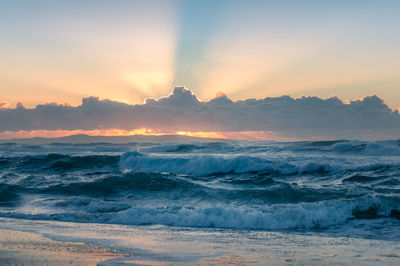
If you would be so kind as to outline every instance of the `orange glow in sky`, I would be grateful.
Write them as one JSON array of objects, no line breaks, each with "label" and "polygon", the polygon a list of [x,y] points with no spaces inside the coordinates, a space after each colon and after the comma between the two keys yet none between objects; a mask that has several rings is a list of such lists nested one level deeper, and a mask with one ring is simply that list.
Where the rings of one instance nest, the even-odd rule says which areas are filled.
[{"label": "orange glow in sky", "polygon": [[223,134],[225,133],[219,132],[193,132],[179,131],[175,133],[178,135],[194,137],[207,138],[219,138],[224,139],[228,138]]},{"label": "orange glow in sky", "polygon": [[17,131],[6,131],[0,132],[0,139],[25,138],[39,137],[50,138],[54,138],[67,136],[79,134],[84,134],[92,136],[120,136],[141,135],[156,136],[163,135],[167,134],[159,131],[145,128],[140,128],[132,130],[110,129],[106,129],[86,130],[37,130],[27,131],[23,130]]},{"label": "orange glow in sky", "polygon": [[293,141],[299,139],[280,137],[276,132],[268,131],[252,131],[230,132],[192,132],[188,131],[168,132],[163,132],[159,130],[155,130],[146,128],[140,128],[132,130],[110,129],[82,130],[37,130],[27,131],[23,130],[17,131],[6,131],[0,132],[0,139],[29,138],[37,137],[50,138],[56,138],[79,134],[83,134],[91,136],[130,136],[137,135],[154,136],[177,135],[202,138],[228,139],[235,140],[256,140]]}]

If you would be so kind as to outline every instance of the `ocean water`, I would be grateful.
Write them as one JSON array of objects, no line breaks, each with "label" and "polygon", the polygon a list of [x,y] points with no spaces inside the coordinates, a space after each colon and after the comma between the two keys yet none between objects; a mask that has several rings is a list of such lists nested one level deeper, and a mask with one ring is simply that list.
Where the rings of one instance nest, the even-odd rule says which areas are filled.
[{"label": "ocean water", "polygon": [[106,143],[84,144],[61,144],[31,145],[12,143],[0,143],[0,217],[32,220],[73,222],[130,226],[158,226],[190,229],[253,230],[266,232],[323,234],[333,236],[392,241],[400,240],[400,140],[371,142],[338,140],[334,141],[292,142],[250,142],[242,141],[169,143],[138,143],[118,144]]}]

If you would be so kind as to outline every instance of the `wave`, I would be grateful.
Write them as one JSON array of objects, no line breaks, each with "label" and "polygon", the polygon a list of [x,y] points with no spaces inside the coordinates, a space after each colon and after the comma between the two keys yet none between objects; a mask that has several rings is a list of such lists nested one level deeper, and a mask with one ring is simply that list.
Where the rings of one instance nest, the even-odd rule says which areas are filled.
[{"label": "wave", "polygon": [[96,155],[78,156],[62,154],[51,153],[44,155],[30,155],[19,157],[6,157],[0,158],[0,162],[2,162],[2,168],[11,167],[16,167],[21,170],[23,169],[32,171],[39,170],[64,170],[95,169],[107,167],[113,167],[117,166],[120,158],[121,157],[117,155],[113,156],[109,155]]},{"label": "wave", "polygon": [[19,189],[20,190],[18,186],[14,185],[4,184],[0,183],[0,206],[13,206],[17,205],[18,200],[19,202],[20,197],[18,193]]},{"label": "wave", "polygon": [[373,171],[377,173],[396,171],[400,171],[400,164],[392,162],[377,162],[361,160],[357,161],[353,158],[347,161],[340,158],[308,157],[301,157],[295,158],[280,156],[281,157],[274,156],[224,155],[214,154],[212,155],[200,154],[178,155],[180,156],[157,154],[147,154],[136,152],[128,152],[121,155],[119,166],[122,171],[165,173],[169,173],[182,174],[196,176],[205,176],[229,174],[238,174],[251,173],[275,175],[283,175],[287,176],[300,174],[305,175],[320,175],[335,174],[343,172],[354,171],[360,172],[367,171]]},{"label": "wave", "polygon": [[398,141],[389,141],[371,142],[367,142],[351,141],[353,142],[338,143],[333,145],[332,148],[333,151],[341,153],[358,153],[366,155],[375,156],[400,156],[400,146]]},{"label": "wave", "polygon": [[172,143],[167,143],[163,144],[145,148],[146,152],[169,153],[180,153],[199,152],[222,151],[235,148],[227,142],[200,142],[178,143],[174,142]]},{"label": "wave", "polygon": [[375,141],[371,142],[352,140],[354,141],[342,140],[337,140],[335,141],[324,141],[304,142],[300,142],[300,147],[303,147],[310,151],[323,152],[332,152],[342,154],[356,154],[374,156],[400,156],[400,140]]},{"label": "wave", "polygon": [[228,228],[277,230],[286,229],[313,229],[326,228],[335,225],[341,224],[351,219],[371,219],[383,217],[388,217],[397,212],[399,200],[387,200],[372,197],[353,201],[333,201],[327,202],[275,205],[256,208],[252,207],[222,206],[188,208],[182,207],[169,208],[161,207],[157,208],[151,207],[135,207],[122,211],[108,221],[112,223],[132,224],[136,225],[157,224],[172,226],[207,227]]},{"label": "wave", "polygon": [[107,176],[104,178],[100,178],[83,182],[78,180],[75,182],[64,184],[59,184],[40,189],[40,193],[79,195],[84,195],[94,197],[98,197],[117,196],[121,197],[128,196],[134,196],[143,193],[149,193],[172,192],[180,196],[191,197],[195,196],[197,194],[205,193],[206,188],[200,188],[200,185],[193,183],[186,179],[171,175],[148,173],[123,173],[125,174]]},{"label": "wave", "polygon": [[128,198],[134,198],[138,199],[160,197],[177,200],[187,199],[205,202],[238,202],[274,204],[283,203],[315,202],[325,200],[351,197],[347,189],[336,189],[332,188],[320,189],[295,185],[263,176],[253,176],[237,178],[220,178],[200,181],[195,178],[171,174],[128,172],[116,175],[108,173],[105,177],[98,177],[86,180],[78,179],[68,181],[63,178],[49,180],[39,175],[30,175],[13,181],[15,188],[12,192],[18,195],[35,194],[48,195],[83,196],[93,198],[123,199]]},{"label": "wave", "polygon": [[354,154],[374,156],[400,156],[400,140],[372,141],[373,142],[353,140],[334,140],[332,141],[278,142],[254,141],[256,142],[234,141],[212,142],[208,143],[200,142],[139,143],[126,143],[122,144],[106,143],[81,144],[67,143],[56,143],[39,145],[29,144],[5,143],[0,143],[0,146],[3,153],[17,153],[46,154],[50,153],[59,154],[75,154],[91,152],[95,154],[102,153],[106,154],[126,152],[135,147],[140,147],[144,152],[149,153],[184,154],[256,154],[268,153],[269,154],[292,153],[298,155],[302,153],[313,153],[350,154]]},{"label": "wave", "polygon": [[93,222],[132,225],[152,225],[156,224],[169,226],[249,229],[284,230],[323,229],[343,224],[356,219],[375,219],[388,218],[399,219],[400,215],[399,205],[400,199],[374,196],[370,196],[352,200],[338,200],[313,203],[287,204],[281,204],[265,206],[239,206],[219,204],[193,207],[178,206],[133,206],[112,202],[91,202],[79,203],[79,210],[71,212],[63,212],[47,214],[43,213],[39,214],[11,212],[1,212],[0,216],[7,217],[35,219],[45,219],[80,222]]},{"label": "wave", "polygon": [[400,156],[400,140],[374,141],[370,142],[366,141],[351,140],[334,140],[330,141],[317,141],[295,142],[265,142],[261,141],[257,142],[226,142],[204,143],[199,142],[181,143],[168,143],[147,147],[143,150],[147,152],[162,153],[176,153],[180,154],[191,153],[214,153],[218,154],[229,153],[269,153],[273,154],[283,152],[299,152],[314,153],[316,152],[342,154],[356,154],[374,156]]},{"label": "wave", "polygon": [[[162,173],[138,172],[111,172],[105,171],[95,173],[89,172],[78,177],[74,175],[66,176],[52,175],[47,177],[40,174],[22,175],[7,174],[0,177],[0,188],[4,188],[1,192],[3,196],[0,200],[23,197],[27,195],[40,195],[53,198],[76,197],[98,198],[113,200],[139,200],[166,199],[176,201],[188,201],[224,203],[257,205],[262,204],[294,204],[308,202],[318,202],[339,199],[353,199],[377,193],[384,195],[400,195],[400,192],[391,185],[400,183],[396,177],[376,178],[368,178],[354,174],[332,179],[328,184],[336,183],[333,185],[309,185],[293,182],[298,177],[290,177],[287,181],[285,176],[272,177],[269,173],[242,175],[222,175],[201,177]],[[326,176],[312,176],[308,182],[320,179],[326,180]]]},{"label": "wave", "polygon": [[196,176],[205,176],[229,174],[241,174],[248,173],[270,175],[283,175],[288,176],[301,174],[306,175],[321,175],[334,174],[347,171],[374,171],[374,174],[396,172],[400,172],[400,162],[383,160],[364,160],[347,157],[327,157],[322,155],[314,156],[290,156],[263,154],[250,155],[242,154],[238,155],[232,154],[157,154],[134,152],[126,152],[121,155],[71,155],[50,153],[46,155],[30,155],[19,157],[0,157],[0,170],[7,170],[35,173],[40,171],[47,175],[49,171],[78,171],[83,170],[95,173],[101,170],[142,172],[182,174]]},{"label": "wave", "polygon": [[119,163],[121,170],[131,170],[137,172],[155,172],[162,173],[162,172],[200,176],[206,176],[218,174],[225,174],[230,173],[234,174],[247,173],[255,173],[264,172],[291,175],[301,173],[325,173],[335,170],[332,166],[328,164],[310,163],[300,166],[282,161],[276,160],[275,161],[253,156],[247,156],[243,155],[237,156],[209,155],[201,155],[179,156],[180,157],[157,155],[144,154],[137,152],[129,152],[122,155]]},{"label": "wave", "polygon": [[178,156],[180,157],[150,155],[137,152],[129,152],[122,155],[120,161],[120,168],[123,170],[131,170],[137,172],[165,172],[181,174],[196,175],[202,176],[220,173],[241,173],[255,171],[265,168],[264,161],[258,158],[253,158],[246,156],[241,156],[229,158],[227,157],[207,155],[193,156]]}]

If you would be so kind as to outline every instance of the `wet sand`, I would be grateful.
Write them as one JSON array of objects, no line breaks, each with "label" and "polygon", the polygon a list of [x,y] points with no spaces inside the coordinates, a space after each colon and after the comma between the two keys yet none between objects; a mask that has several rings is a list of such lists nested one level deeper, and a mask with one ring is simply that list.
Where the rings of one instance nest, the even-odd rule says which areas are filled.
[{"label": "wet sand", "polygon": [[101,261],[124,256],[109,250],[103,249],[77,242],[54,241],[39,234],[21,231],[0,229],[0,265],[95,265]]},{"label": "wet sand", "polygon": [[400,244],[397,236],[392,240],[383,240],[340,236],[337,231],[332,235],[320,233],[299,233],[275,232],[252,230],[240,230],[201,228],[192,228],[157,226],[133,226],[110,224],[83,223],[18,219],[0,217],[0,265],[99,265],[103,266],[116,265],[240,265],[383,265],[400,266]]}]

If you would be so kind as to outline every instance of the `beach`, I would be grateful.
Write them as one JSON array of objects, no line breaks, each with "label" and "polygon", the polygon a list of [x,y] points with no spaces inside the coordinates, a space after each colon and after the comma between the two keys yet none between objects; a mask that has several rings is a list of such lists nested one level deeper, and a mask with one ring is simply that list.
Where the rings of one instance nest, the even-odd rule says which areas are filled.
[{"label": "beach", "polygon": [[[94,265],[151,265],[398,265],[400,261],[400,243],[396,241],[390,241],[358,238],[336,235],[322,234],[317,232],[309,233],[272,232],[253,230],[190,229],[186,228],[158,226],[132,226],[78,223],[59,222],[55,221],[35,221],[20,219],[0,218],[0,229],[1,265]],[[8,228],[19,228],[12,230]]]},{"label": "beach", "polygon": [[15,230],[10,230],[0,229],[0,264],[3,265],[97,265],[98,263],[112,258],[121,257],[122,255],[117,253],[113,253],[109,250],[101,249],[78,242],[55,241],[40,234]]}]

